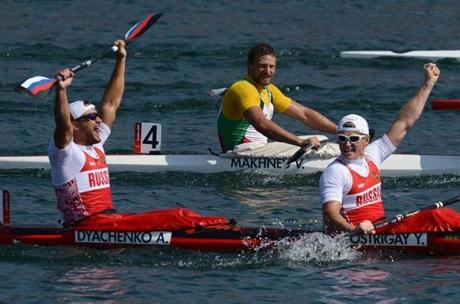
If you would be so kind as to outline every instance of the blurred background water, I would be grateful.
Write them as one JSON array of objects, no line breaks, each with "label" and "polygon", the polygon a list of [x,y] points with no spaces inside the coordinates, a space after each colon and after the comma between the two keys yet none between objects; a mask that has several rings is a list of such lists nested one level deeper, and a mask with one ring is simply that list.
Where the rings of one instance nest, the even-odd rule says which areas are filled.
[{"label": "blurred background water", "polygon": [[[86,1],[5,1],[0,1],[0,18],[3,32],[0,44],[0,155],[45,155],[53,126],[53,96],[44,101],[31,100],[12,91],[21,80],[37,75],[50,76],[58,69],[75,65],[85,58],[105,50],[137,21],[152,12],[164,12],[160,21],[128,48],[127,79],[125,97],[106,150],[110,153],[130,152],[132,148],[134,123],[138,121],[159,122],[163,129],[163,153],[168,154],[206,154],[208,146],[218,151],[216,124],[219,105],[206,94],[209,89],[227,86],[245,75],[246,52],[259,41],[271,43],[278,52],[278,69],[274,82],[290,97],[323,113],[335,121],[351,111],[365,116],[381,136],[400,108],[415,92],[423,80],[422,60],[379,59],[366,61],[340,58],[339,52],[346,50],[458,49],[460,7],[456,1],[273,1]],[[312,254],[316,240],[307,239],[281,252],[236,255],[162,250],[97,251],[62,248],[37,248],[17,245],[0,250],[0,303],[80,302],[135,303],[168,302],[181,303],[219,301],[233,303],[290,301],[294,303],[324,302],[328,303],[369,302],[387,303],[406,302],[457,302],[459,257],[435,258],[395,256],[363,256],[338,244],[330,250]],[[277,225],[295,222],[320,227],[321,209],[317,184],[320,176],[268,176],[245,173],[230,173],[206,175],[185,173],[158,173],[154,174],[112,173],[113,198],[119,210],[132,211],[181,206],[206,214],[225,215],[247,225]],[[59,218],[48,172],[39,170],[0,172],[0,186],[12,192],[12,223],[55,225]],[[388,214],[409,210],[458,194],[460,179],[457,175],[384,179],[384,195]],[[459,154],[458,111],[431,111],[428,105],[423,116],[401,145],[399,152],[448,155]],[[71,99],[83,98],[99,101],[113,65],[113,59],[105,59],[78,74],[69,93]],[[431,98],[459,98],[459,63],[451,59],[438,62],[443,72]],[[276,121],[292,132],[305,135],[313,131],[298,123],[275,115]]]}]

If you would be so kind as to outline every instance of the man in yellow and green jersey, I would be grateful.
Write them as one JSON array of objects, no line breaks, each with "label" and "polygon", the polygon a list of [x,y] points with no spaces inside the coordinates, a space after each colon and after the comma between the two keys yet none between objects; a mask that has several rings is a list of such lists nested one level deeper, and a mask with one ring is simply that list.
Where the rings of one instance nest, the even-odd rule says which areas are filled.
[{"label": "man in yellow and green jersey", "polygon": [[334,134],[336,133],[336,125],[327,118],[318,112],[304,106],[285,96],[271,81],[275,75],[276,67],[276,53],[270,45],[261,42],[251,49],[248,55],[247,67],[248,71],[246,78],[233,83],[223,95],[221,109],[218,120],[218,133],[221,146],[223,152],[233,150],[235,146],[243,143],[252,142],[267,144],[267,138],[299,146],[303,146],[310,143],[317,147],[320,145],[318,138],[314,137],[305,140],[287,131],[271,120],[274,112],[282,113],[301,122],[314,129]]}]

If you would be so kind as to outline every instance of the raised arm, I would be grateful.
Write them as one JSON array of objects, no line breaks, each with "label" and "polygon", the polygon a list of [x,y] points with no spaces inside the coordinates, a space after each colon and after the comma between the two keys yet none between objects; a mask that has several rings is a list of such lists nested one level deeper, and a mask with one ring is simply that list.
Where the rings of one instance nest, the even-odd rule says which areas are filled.
[{"label": "raised arm", "polygon": [[433,63],[424,64],[424,72],[425,78],[424,82],[417,92],[401,109],[391,126],[386,133],[394,146],[398,147],[410,128],[414,125],[416,121],[420,118],[429,95],[431,91],[438,79],[440,74],[439,68]]},{"label": "raised arm", "polygon": [[320,113],[316,111],[306,107],[292,100],[291,104],[284,113],[290,117],[299,121],[313,129],[326,132],[335,135],[337,131],[335,124],[326,117]]},{"label": "raised arm", "polygon": [[62,149],[68,145],[71,141],[73,137],[73,129],[70,112],[68,104],[67,88],[71,85],[73,78],[73,73],[70,69],[66,69],[57,73],[57,77],[62,80],[57,82],[56,89],[56,93],[54,109],[55,122],[54,139],[55,146],[59,149]]},{"label": "raised arm", "polygon": [[119,109],[122,99],[124,91],[125,85],[125,65],[126,57],[127,53],[125,49],[125,42],[122,40],[118,40],[113,43],[118,47],[116,63],[114,68],[110,79],[105,90],[104,94],[102,98],[100,116],[103,122],[111,128],[116,117],[117,110]]}]

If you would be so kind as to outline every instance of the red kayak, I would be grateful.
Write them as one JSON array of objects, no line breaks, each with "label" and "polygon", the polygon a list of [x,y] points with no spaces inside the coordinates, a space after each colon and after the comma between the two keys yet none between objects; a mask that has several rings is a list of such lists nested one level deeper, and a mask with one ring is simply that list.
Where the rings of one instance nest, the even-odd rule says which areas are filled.
[{"label": "red kayak", "polygon": [[460,110],[460,99],[433,99],[432,102],[432,110]]},{"label": "red kayak", "polygon": [[[3,222],[0,226],[0,245],[7,245],[19,243],[47,246],[78,246],[102,248],[139,247],[150,247],[163,248],[168,247],[192,250],[234,252],[254,251],[263,248],[273,248],[281,240],[295,241],[310,233],[321,232],[317,230],[280,228],[240,227],[222,217],[215,217],[203,216],[184,208],[167,209],[147,212],[152,219],[152,224],[145,229],[134,227],[130,229],[126,227],[96,227],[91,221],[70,227],[11,226],[10,222],[9,201],[9,195],[4,191],[3,212]],[[431,254],[460,254],[460,214],[453,209],[442,208],[422,212],[401,222],[383,227],[374,235],[357,235],[348,237],[351,245],[365,251],[384,250],[389,249],[404,252]]]}]

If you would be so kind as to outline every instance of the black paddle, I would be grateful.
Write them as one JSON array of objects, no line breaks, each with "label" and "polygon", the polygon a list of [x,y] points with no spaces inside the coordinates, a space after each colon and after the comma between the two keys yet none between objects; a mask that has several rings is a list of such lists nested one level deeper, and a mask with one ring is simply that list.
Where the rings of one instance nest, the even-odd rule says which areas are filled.
[{"label": "black paddle", "polygon": [[[290,163],[294,162],[301,158],[307,151],[313,147],[313,145],[309,144],[307,144],[296,151],[286,162],[286,168],[289,167]],[[374,137],[376,132],[375,129],[369,129],[370,134],[369,135],[370,138],[369,141],[372,141]],[[321,144],[324,144],[330,141],[328,138],[327,140],[325,140],[321,141]]]},{"label": "black paddle", "polygon": [[313,144],[307,144],[296,151],[292,156],[288,158],[285,164],[286,166],[287,169],[291,163],[296,161],[302,157],[307,151],[313,147]]},{"label": "black paddle", "polygon": [[[25,95],[40,99],[46,97],[50,92],[58,80],[55,78],[49,78],[41,76],[35,76],[25,80],[15,87],[15,91],[27,94]],[[160,13],[154,13],[135,24],[125,35],[125,43],[128,44],[133,41],[151,27],[163,15]],[[117,46],[112,46],[108,51],[96,56],[94,56],[82,62],[70,70],[75,73],[103,58],[117,51]]]},{"label": "black paddle", "polygon": [[[298,149],[293,155],[288,158],[285,164],[286,168],[288,168],[291,163],[295,162],[305,155],[309,150],[313,148],[313,144],[306,144],[306,145]],[[329,142],[329,139],[324,140],[320,141],[321,145],[325,144],[325,143]]]},{"label": "black paddle", "polygon": [[[386,220],[386,219],[378,221],[374,224],[375,229],[384,227],[385,226],[399,222],[420,212],[433,209],[441,208],[445,206],[450,205],[459,201],[460,201],[460,196],[456,196],[446,200],[443,202],[439,202],[416,210],[397,215],[391,219]],[[361,229],[357,228],[352,231],[348,233],[347,237],[350,237],[362,234],[363,232]]]}]

